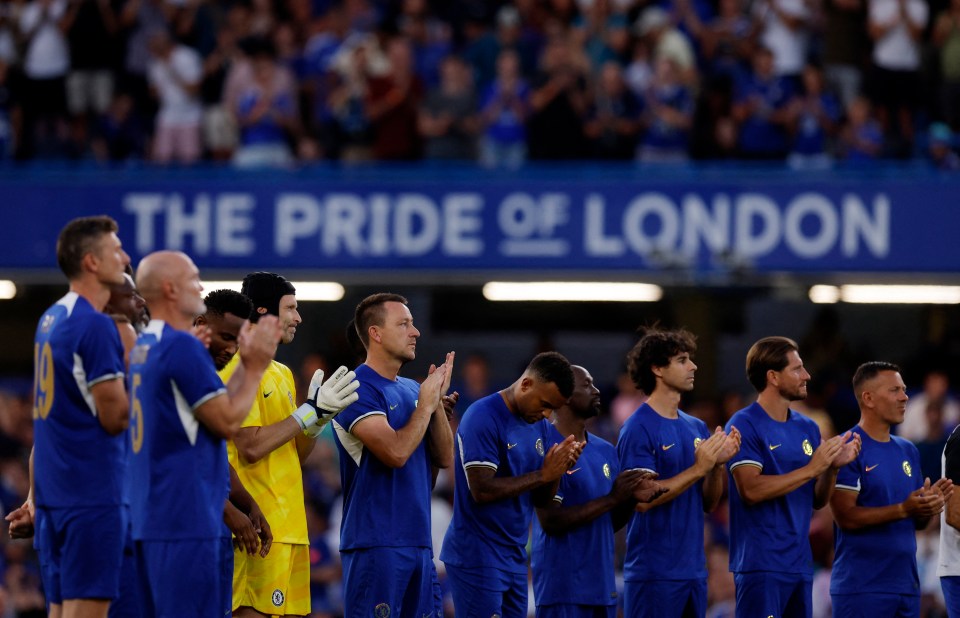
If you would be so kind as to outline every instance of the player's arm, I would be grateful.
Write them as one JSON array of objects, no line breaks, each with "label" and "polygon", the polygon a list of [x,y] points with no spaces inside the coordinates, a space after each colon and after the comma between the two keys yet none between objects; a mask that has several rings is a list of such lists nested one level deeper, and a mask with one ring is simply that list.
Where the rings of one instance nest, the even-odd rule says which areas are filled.
[{"label": "player's arm", "polygon": [[718,465],[718,460],[724,448],[727,437],[722,431],[718,431],[705,440],[695,450],[695,460],[692,465],[673,477],[659,480],[660,486],[668,490],[650,503],[641,503],[636,506],[637,512],[645,512],[671,501],[702,479],[711,474]]},{"label": "player's arm", "polygon": [[[545,456],[541,469],[517,476],[495,477],[496,469],[486,465],[475,465],[465,467],[468,484],[473,499],[478,503],[487,503],[516,497],[526,492],[542,488],[542,493],[549,493],[550,499],[555,494],[560,478],[578,458],[582,447],[571,434],[562,442],[552,446]],[[543,503],[542,499],[537,501],[538,505]]]},{"label": "player's arm", "polygon": [[762,468],[752,463],[739,462],[730,470],[740,496],[746,504],[751,505],[781,497],[801,487],[810,481],[816,479],[818,488],[822,495],[823,487],[827,487],[831,491],[836,479],[837,469],[832,470],[831,462],[843,446],[838,436],[822,442],[806,465],[781,475],[762,474]]},{"label": "player's arm", "polygon": [[427,377],[421,385],[416,408],[405,426],[396,430],[391,427],[384,414],[372,414],[359,420],[350,430],[376,458],[389,467],[399,468],[404,465],[423,440],[430,422],[440,403],[440,390],[446,376],[446,367],[442,365]]},{"label": "player's arm", "polygon": [[844,530],[856,530],[910,518],[914,520],[915,528],[920,529],[926,527],[931,517],[940,513],[944,506],[943,494],[939,491],[931,490],[930,478],[926,478],[923,487],[911,492],[904,502],[878,507],[864,507],[857,504],[858,491],[840,487],[831,495],[830,504],[837,524]]},{"label": "player's arm", "polygon": [[225,505],[224,520],[239,542],[240,547],[252,555],[259,549],[259,553],[263,558],[267,555],[272,544],[273,536],[270,527],[259,506],[243,485],[232,464],[229,468],[230,478],[230,491],[228,499]]},{"label": "player's arm", "polygon": [[264,316],[259,322],[256,329],[249,323],[245,324],[239,336],[241,360],[226,386],[226,396],[216,396],[202,402],[194,411],[195,417],[217,436],[229,439],[236,435],[243,420],[247,417],[259,388],[259,384],[265,370],[272,359],[279,341],[281,332],[278,320],[275,316]]},{"label": "player's arm", "polygon": [[[302,428],[292,415],[282,420],[266,426],[257,426],[243,427],[239,429],[233,439],[240,457],[247,463],[255,463],[298,436],[302,436]],[[298,455],[300,450],[300,445],[298,440]],[[312,443],[315,441],[303,437]]]},{"label": "player's arm", "polygon": [[[731,458],[739,452],[742,437],[736,427],[732,427],[725,438],[718,454],[714,467],[705,475],[702,489],[704,513],[713,512],[719,503],[724,491],[725,465]],[[723,433],[722,428],[718,427],[714,433]]]},{"label": "player's arm", "polygon": [[13,539],[32,538],[34,534],[35,508],[33,498],[34,476],[34,468],[33,464],[34,454],[33,446],[31,450],[28,463],[29,483],[28,495],[23,505],[6,515],[5,520],[9,522],[8,531],[9,536]]},{"label": "player's arm", "polygon": [[548,535],[558,535],[585,524],[615,509],[621,505],[633,506],[636,502],[633,495],[634,489],[642,479],[651,478],[651,473],[638,470],[623,471],[618,475],[610,492],[605,495],[579,505],[565,506],[555,498],[547,505],[537,507],[536,512],[542,528]]},{"label": "player's arm", "polygon": [[90,392],[94,400],[99,422],[105,431],[111,435],[118,435],[127,429],[129,425],[129,403],[122,376],[97,382],[90,387]]}]

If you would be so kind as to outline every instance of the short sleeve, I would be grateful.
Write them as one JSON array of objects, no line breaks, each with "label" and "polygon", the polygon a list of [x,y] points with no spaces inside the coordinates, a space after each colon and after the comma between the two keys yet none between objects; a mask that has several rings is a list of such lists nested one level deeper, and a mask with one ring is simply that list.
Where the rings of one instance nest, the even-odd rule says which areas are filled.
[{"label": "short sleeve", "polygon": [[213,362],[207,350],[202,343],[191,335],[185,334],[177,338],[170,350],[169,371],[175,386],[193,411],[211,399],[226,392],[223,382],[216,372]]},{"label": "short sleeve", "polygon": [[460,450],[462,464],[465,469],[478,466],[497,470],[500,464],[499,445],[500,441],[500,432],[494,416],[485,408],[475,408],[475,414],[466,414],[457,431],[458,446]]},{"label": "short sleeve", "polygon": [[856,458],[838,471],[837,477],[835,485],[837,489],[859,492],[861,488],[862,462],[862,454],[858,454]]},{"label": "short sleeve", "polygon": [[88,322],[78,343],[77,353],[81,357],[88,387],[106,381],[124,377],[124,352],[118,331],[112,319],[102,314],[95,314]]},{"label": "short sleeve", "polygon": [[379,415],[386,417],[386,405],[382,393],[365,381],[360,380],[360,385],[357,391],[358,400],[346,408],[337,415],[337,423],[350,433],[358,422],[370,416]]},{"label": "short sleeve", "polygon": [[730,471],[742,465],[751,465],[763,469],[763,452],[764,444],[762,438],[758,433],[751,422],[743,415],[735,415],[727,424],[726,429],[728,433],[734,425],[741,434],[741,448],[729,461],[727,465]]},{"label": "short sleeve", "polygon": [[655,450],[657,446],[650,434],[648,427],[638,422],[626,427],[626,431],[622,432],[618,443],[617,450],[619,461],[619,467],[624,470],[632,470],[637,469],[658,472],[656,462]]}]

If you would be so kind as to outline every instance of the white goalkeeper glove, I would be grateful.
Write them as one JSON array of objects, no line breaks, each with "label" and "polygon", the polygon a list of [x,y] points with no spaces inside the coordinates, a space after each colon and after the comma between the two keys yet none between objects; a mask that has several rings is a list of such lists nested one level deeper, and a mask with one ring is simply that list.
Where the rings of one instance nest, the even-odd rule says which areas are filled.
[{"label": "white goalkeeper glove", "polygon": [[308,397],[306,402],[294,411],[293,416],[301,427],[306,435],[315,439],[332,417],[357,400],[359,396],[356,392],[359,387],[359,382],[355,378],[355,373],[344,366],[340,366],[327,381],[323,383],[324,372],[320,369],[316,371],[308,388]]}]

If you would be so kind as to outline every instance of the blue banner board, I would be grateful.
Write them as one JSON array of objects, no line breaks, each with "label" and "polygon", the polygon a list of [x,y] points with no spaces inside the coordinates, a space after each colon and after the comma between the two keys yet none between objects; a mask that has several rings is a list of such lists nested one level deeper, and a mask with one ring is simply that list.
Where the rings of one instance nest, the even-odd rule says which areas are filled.
[{"label": "blue banner board", "polygon": [[908,170],[901,173],[828,172],[808,174],[737,169],[673,172],[629,168],[540,170],[512,173],[416,168],[241,174],[225,170],[202,172],[56,172],[0,175],[4,217],[0,233],[0,269],[11,271],[56,270],[55,237],[66,220],[85,214],[108,214],[119,221],[123,243],[135,262],[154,249],[178,249],[189,253],[201,268],[242,271],[250,268],[350,272],[393,270],[482,272],[561,271],[655,271],[680,268],[704,274],[738,268],[761,272],[946,272],[960,270],[960,178]]}]

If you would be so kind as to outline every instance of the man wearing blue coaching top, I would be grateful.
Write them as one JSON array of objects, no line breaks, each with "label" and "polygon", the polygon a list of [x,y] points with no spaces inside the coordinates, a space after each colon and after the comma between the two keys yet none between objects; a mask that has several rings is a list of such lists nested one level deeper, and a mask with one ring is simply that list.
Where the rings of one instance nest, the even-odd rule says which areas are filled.
[{"label": "man wearing blue coaching top", "polygon": [[573,366],[575,388],[567,404],[555,411],[552,420],[555,440],[560,443],[565,435],[571,435],[585,446],[576,466],[566,472],[552,501],[536,508],[531,561],[537,618],[612,618],[616,617],[618,596],[615,578],[614,532],[626,523],[638,501],[649,502],[666,491],[654,480],[655,474],[640,470],[620,471],[616,449],[613,445],[586,430],[586,421],[600,414],[600,394],[589,372],[581,366]]},{"label": "man wearing blue coaching top", "polygon": [[566,358],[554,351],[535,356],[518,380],[508,388],[476,401],[465,412],[456,435],[454,514],[444,539],[440,558],[445,564],[458,618],[489,618],[496,615],[506,618],[524,618],[527,611],[527,557],[525,547],[529,536],[534,504],[547,504],[555,494],[560,477],[577,462],[583,446],[571,435],[552,447],[554,430],[546,419],[572,395],[574,384],[573,372]]},{"label": "man wearing blue coaching top", "polygon": [[891,434],[891,428],[902,422],[908,397],[898,366],[884,362],[868,362],[858,368],[853,378],[853,387],[861,412],[860,422],[851,430],[861,437],[862,451],[855,459],[840,470],[830,504],[836,521],[835,554],[830,587],[834,615],[840,617],[854,616],[919,618],[921,593],[916,556],[916,530],[924,529],[932,517],[942,512],[945,502],[953,493],[952,480],[940,479],[932,487],[930,479],[921,480],[919,452],[913,443]]},{"label": "man wearing blue coaching top", "polygon": [[[126,526],[121,505],[127,453],[124,432],[128,423],[128,402],[122,379],[124,375],[123,349],[114,320],[101,312],[110,297],[112,287],[124,284],[124,271],[130,259],[121,247],[115,220],[104,216],[75,219],[62,229],[57,242],[57,261],[70,283],[70,292],[45,312],[41,318],[35,336],[34,450],[32,455],[36,512],[35,540],[41,564],[41,575],[51,616],[106,617],[112,599],[118,598]],[[17,534],[13,523],[10,535]]]},{"label": "man wearing blue coaching top", "polygon": [[276,317],[262,317],[256,329],[246,322],[237,340],[242,361],[225,386],[206,348],[190,331],[196,317],[205,312],[198,269],[184,253],[163,251],[147,255],[139,265],[136,282],[153,318],[139,337],[130,359],[130,422],[132,490],[131,509],[143,605],[148,616],[156,618],[217,617],[229,616],[232,607],[222,591],[229,588],[223,568],[224,553],[233,551],[222,543],[224,505],[230,488],[225,438],[235,435],[249,412],[264,371],[272,359],[282,333]]},{"label": "man wearing blue coaching top", "polygon": [[860,435],[850,432],[821,441],[820,431],[815,422],[790,408],[791,402],[805,399],[810,375],[804,367],[795,342],[785,337],[767,337],[756,342],[747,353],[746,376],[759,395],[755,403],[735,413],[727,425],[728,432],[736,427],[741,434],[741,449],[728,463],[730,474],[730,570],[734,574],[737,618],[752,618],[772,615],[778,618],[810,618],[812,614],[813,559],[809,541],[809,530],[813,508],[820,509],[830,501],[839,469],[854,459],[861,448]]}]

